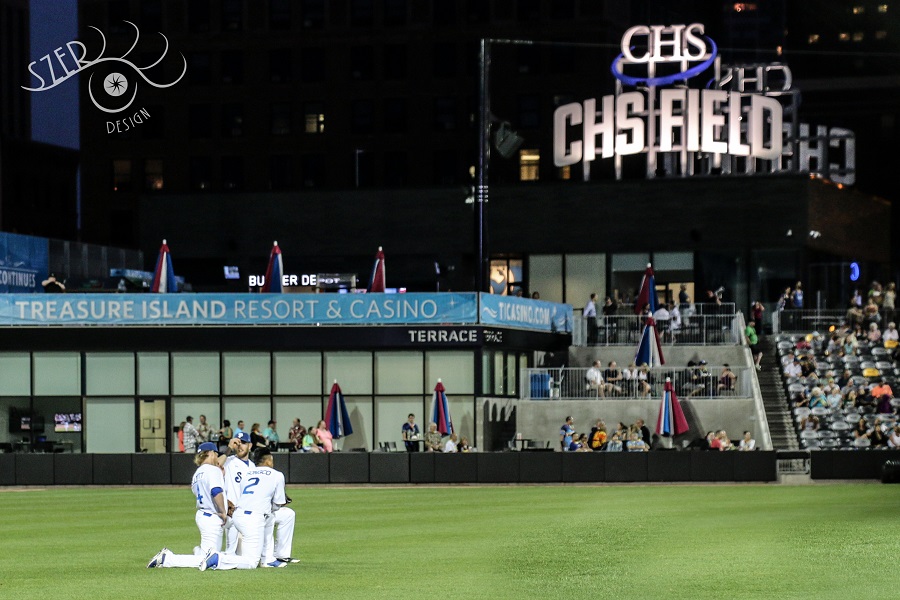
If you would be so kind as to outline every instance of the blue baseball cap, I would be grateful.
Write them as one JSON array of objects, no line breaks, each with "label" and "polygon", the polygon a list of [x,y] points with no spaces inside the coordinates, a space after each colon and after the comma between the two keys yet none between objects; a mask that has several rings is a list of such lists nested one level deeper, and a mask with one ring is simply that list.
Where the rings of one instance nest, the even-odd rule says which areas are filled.
[{"label": "blue baseball cap", "polygon": [[212,442],[203,442],[198,447],[198,453],[202,452],[211,451],[218,453],[218,447],[216,443]]},{"label": "blue baseball cap", "polygon": [[243,443],[250,443],[251,439],[250,434],[242,431],[243,432],[238,432],[234,435],[234,439],[238,439]]}]

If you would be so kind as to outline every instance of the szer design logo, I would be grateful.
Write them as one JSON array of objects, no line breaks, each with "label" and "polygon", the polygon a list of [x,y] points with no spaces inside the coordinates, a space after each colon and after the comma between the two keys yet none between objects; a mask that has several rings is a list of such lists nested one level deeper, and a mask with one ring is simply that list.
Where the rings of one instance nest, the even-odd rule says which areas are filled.
[{"label": "szer design logo", "polygon": [[182,69],[177,78],[169,82],[155,82],[146,73],[163,62],[169,50],[169,42],[165,35],[159,32],[164,44],[161,55],[151,64],[139,67],[128,57],[138,45],[140,38],[139,28],[131,21],[123,21],[134,28],[134,40],[130,48],[120,56],[106,56],[107,40],[100,28],[89,26],[100,35],[101,48],[95,57],[88,59],[88,50],[84,43],[73,40],[28,65],[28,69],[37,85],[33,87],[22,86],[25,90],[33,92],[44,92],[59,86],[83,71],[90,71],[88,82],[88,93],[91,101],[97,109],[111,116],[126,113],[115,120],[107,120],[106,129],[109,134],[127,131],[150,118],[150,113],[144,108],[132,109],[141,86],[146,85],[159,89],[169,88],[178,83],[186,75],[187,65],[185,57],[181,54]]}]

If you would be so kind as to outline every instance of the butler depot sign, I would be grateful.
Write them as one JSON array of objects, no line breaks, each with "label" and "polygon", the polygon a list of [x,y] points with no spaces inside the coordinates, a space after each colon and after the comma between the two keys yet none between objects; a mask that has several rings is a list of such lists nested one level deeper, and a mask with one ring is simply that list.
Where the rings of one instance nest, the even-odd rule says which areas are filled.
[{"label": "butler depot sign", "polygon": [[598,158],[612,159],[617,180],[622,178],[624,156],[646,155],[646,177],[793,172],[809,173],[846,184],[855,183],[855,149],[853,132],[843,128],[812,127],[798,121],[800,93],[792,87],[791,70],[784,63],[722,65],[715,42],[704,33],[704,25],[696,23],[688,25],[636,26],[627,30],[621,40],[621,52],[610,65],[616,88],[614,94],[559,106],[554,113],[554,164],[559,167],[582,165],[584,180],[591,179],[591,163]]}]

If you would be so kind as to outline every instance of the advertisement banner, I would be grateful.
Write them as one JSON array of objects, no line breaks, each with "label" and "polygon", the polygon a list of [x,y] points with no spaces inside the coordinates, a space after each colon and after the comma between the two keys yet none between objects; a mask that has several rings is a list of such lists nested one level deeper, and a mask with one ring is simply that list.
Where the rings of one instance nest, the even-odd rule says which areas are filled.
[{"label": "advertisement banner", "polygon": [[322,325],[414,324],[418,323],[453,324],[477,322],[477,297],[475,293],[337,294],[182,294],[75,294],[41,295],[14,294],[0,295],[0,325]]},{"label": "advertisement banner", "polygon": [[49,266],[49,249],[48,240],[44,238],[6,233],[0,233],[0,293],[22,293],[31,294],[42,291],[41,282],[47,277]]},{"label": "advertisement banner", "polygon": [[551,332],[570,333],[572,329],[573,315],[572,305],[541,301],[532,299],[488,294],[481,293],[480,298],[481,305],[480,309],[479,322],[486,325],[504,326]]}]

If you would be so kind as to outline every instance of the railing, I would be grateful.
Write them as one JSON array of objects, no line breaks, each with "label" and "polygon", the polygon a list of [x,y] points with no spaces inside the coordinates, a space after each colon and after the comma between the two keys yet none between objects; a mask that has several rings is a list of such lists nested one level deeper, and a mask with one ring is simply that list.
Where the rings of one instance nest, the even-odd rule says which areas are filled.
[{"label": "railing", "polygon": [[[646,398],[644,387],[639,380],[627,380],[608,382],[599,390],[587,381],[587,368],[531,368],[521,370],[521,382],[522,398],[528,400],[601,400]],[[748,398],[753,396],[752,384],[754,377],[752,367],[735,366],[730,369],[737,376],[733,385],[721,385],[723,366],[708,366],[705,371],[695,368],[665,366],[648,369],[648,379],[651,398],[661,398],[666,377],[671,378],[678,399],[734,397]]]},{"label": "railing", "polygon": [[[741,343],[742,333],[737,326],[735,313],[729,314],[718,314],[682,316],[680,326],[673,327],[671,321],[657,321],[657,329],[662,343],[680,345],[731,345]],[[598,346],[637,345],[644,329],[646,319],[640,316],[630,315],[598,316],[596,320],[596,331],[589,331],[588,320],[576,312],[574,316],[573,337],[573,344],[579,346]]]},{"label": "railing", "polygon": [[777,311],[772,314],[773,333],[779,333],[783,331],[808,332],[814,331],[825,332],[832,326],[838,327],[846,322],[847,311],[839,309],[789,309],[782,311]]}]

